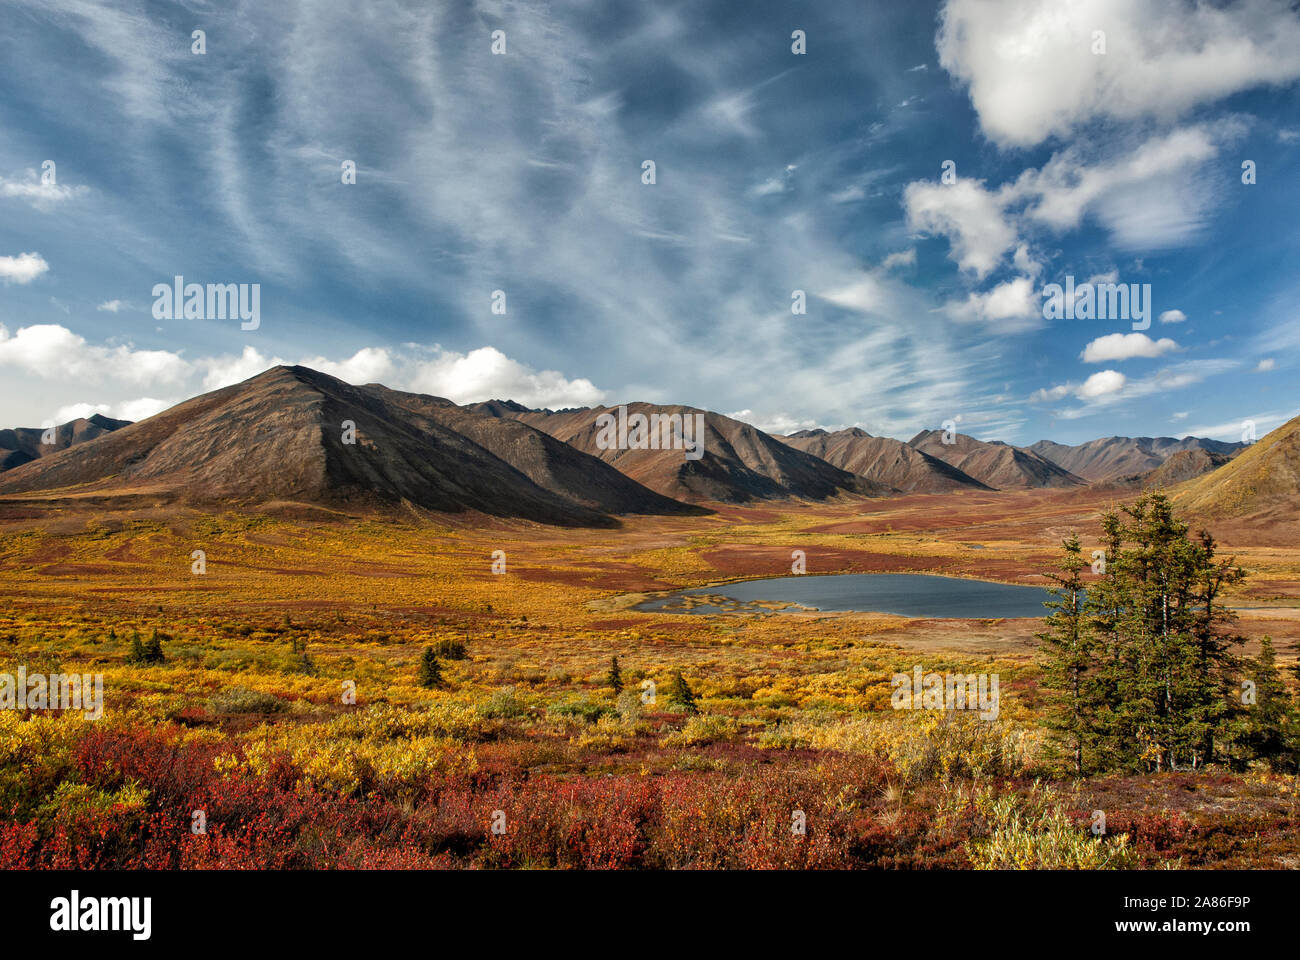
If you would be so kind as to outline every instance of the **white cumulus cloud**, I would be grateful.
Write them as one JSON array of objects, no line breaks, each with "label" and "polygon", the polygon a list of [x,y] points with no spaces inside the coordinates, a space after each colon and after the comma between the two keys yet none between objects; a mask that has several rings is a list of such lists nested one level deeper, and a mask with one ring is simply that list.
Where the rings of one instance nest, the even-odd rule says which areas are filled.
[{"label": "white cumulus cloud", "polygon": [[1083,361],[1089,363],[1097,363],[1124,360],[1134,358],[1155,358],[1178,349],[1177,342],[1168,338],[1153,340],[1144,333],[1115,333],[1097,338],[1087,344],[1080,357]]},{"label": "white cumulus cloud", "polygon": [[1076,395],[1081,399],[1093,399],[1117,392],[1125,386],[1127,379],[1122,373],[1112,370],[1106,370],[1095,373],[1088,377],[1076,391]]},{"label": "white cumulus cloud", "polygon": [[[1281,85],[1300,77],[1300,21],[1285,0],[1250,0],[1221,4],[1171,2],[1161,0],[947,0],[936,41],[941,66],[967,87],[982,129],[995,143],[1029,147],[1097,120],[1137,121],[1150,118],[1170,122],[1200,106],[1261,85]],[[1104,31],[1105,54],[1094,53],[1097,30]]]},{"label": "white cumulus cloud", "polygon": [[12,283],[23,284],[29,283],[37,277],[49,270],[49,265],[39,253],[31,252],[25,252],[15,256],[0,256],[0,279],[6,284]]}]

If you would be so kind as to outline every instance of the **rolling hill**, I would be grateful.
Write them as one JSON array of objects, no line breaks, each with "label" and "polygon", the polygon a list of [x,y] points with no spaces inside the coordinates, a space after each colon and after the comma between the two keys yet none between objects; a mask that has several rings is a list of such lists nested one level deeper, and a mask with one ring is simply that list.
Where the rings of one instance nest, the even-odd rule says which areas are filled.
[{"label": "rolling hill", "polygon": [[821,429],[805,430],[778,439],[788,444],[824,460],[835,466],[883,485],[906,492],[937,493],[966,489],[989,489],[986,485],[941,460],[893,438],[873,436],[857,427],[831,432]]},{"label": "rolling hill", "polygon": [[[157,415],[19,467],[0,476],[0,493],[51,496],[147,494],[187,502],[257,503],[288,502],[351,507],[407,504],[440,512],[473,511],[563,525],[616,526],[615,513],[680,513],[700,511],[649,491],[605,464],[521,423],[475,414],[443,399],[397,392],[375,385],[356,387],[308,368],[280,366],[241,383],[190,399]],[[344,421],[355,423],[355,443],[346,442]]]}]

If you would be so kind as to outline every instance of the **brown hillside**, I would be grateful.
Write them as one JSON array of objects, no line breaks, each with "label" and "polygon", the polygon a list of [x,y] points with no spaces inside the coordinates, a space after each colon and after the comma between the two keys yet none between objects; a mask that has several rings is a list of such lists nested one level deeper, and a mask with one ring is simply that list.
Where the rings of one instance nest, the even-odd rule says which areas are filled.
[{"label": "brown hillside", "polygon": [[838,431],[806,430],[779,439],[838,467],[886,486],[910,493],[938,493],[966,489],[989,489],[986,485],[945,462],[893,438],[873,436],[857,427]]}]

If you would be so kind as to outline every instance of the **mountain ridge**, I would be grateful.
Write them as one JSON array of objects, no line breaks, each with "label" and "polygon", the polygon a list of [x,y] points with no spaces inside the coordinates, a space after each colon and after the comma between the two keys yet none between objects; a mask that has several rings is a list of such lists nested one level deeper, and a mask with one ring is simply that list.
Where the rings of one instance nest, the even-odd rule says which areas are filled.
[{"label": "mountain ridge", "polygon": [[[609,467],[523,424],[507,427],[486,415],[475,425],[473,415],[448,400],[370,385],[358,387],[306,367],[279,365],[243,382],[189,399],[161,413],[0,475],[0,494],[109,494],[143,488],[184,501],[244,503],[282,501],[351,506],[395,506],[405,503],[449,514],[467,511],[563,525],[617,526],[613,512],[699,513],[699,508],[677,503],[648,490]],[[517,465],[492,452],[512,449]],[[345,422],[355,425],[350,444]]]}]

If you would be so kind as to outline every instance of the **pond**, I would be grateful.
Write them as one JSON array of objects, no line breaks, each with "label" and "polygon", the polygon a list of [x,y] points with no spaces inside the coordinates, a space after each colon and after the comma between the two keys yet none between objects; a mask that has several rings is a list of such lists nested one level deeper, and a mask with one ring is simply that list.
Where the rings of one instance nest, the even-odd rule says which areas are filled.
[{"label": "pond", "polygon": [[841,575],[795,575],[722,584],[683,590],[652,598],[637,605],[636,610],[650,612],[709,614],[739,612],[824,611],[878,612],[911,617],[978,619],[1013,618],[1043,618],[1047,612],[1042,604],[1051,597],[1045,588],[921,574],[845,574]]}]

